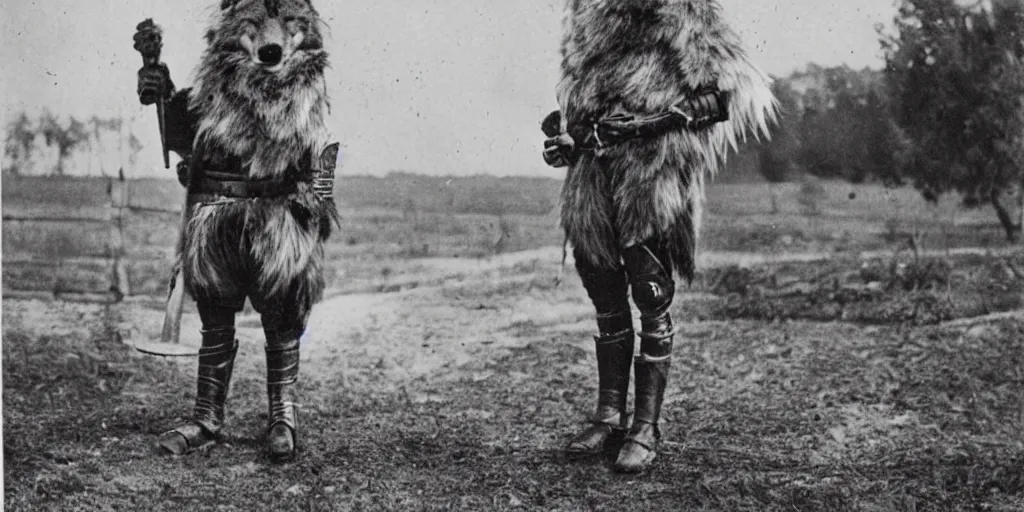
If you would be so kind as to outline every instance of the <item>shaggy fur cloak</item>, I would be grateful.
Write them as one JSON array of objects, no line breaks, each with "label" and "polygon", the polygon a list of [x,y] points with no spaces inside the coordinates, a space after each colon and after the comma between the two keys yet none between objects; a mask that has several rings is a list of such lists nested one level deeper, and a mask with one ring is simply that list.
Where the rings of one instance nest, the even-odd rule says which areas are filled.
[{"label": "shaggy fur cloak", "polygon": [[[192,158],[193,177],[234,166],[244,169],[244,179],[287,181],[292,173],[307,171],[328,144],[325,116],[329,107],[324,78],[327,61],[316,22],[305,24],[305,46],[277,72],[252,65],[250,55],[238,46],[245,20],[267,16],[263,2],[240,2],[241,13],[233,7],[220,10],[207,34],[208,47],[196,72],[196,81],[191,91],[183,91],[193,131]],[[197,300],[234,302],[247,296],[257,305],[272,301],[294,303],[300,315],[306,315],[323,294],[323,245],[338,217],[333,202],[316,195],[310,183],[300,181],[296,192],[283,196],[255,199],[230,199],[202,198],[191,207],[180,264],[188,290]],[[293,9],[305,11],[316,21],[316,14],[305,0],[283,0],[281,10]]]},{"label": "shaggy fur cloak", "polygon": [[663,112],[701,87],[714,86],[729,93],[729,119],[701,132],[679,131],[649,139],[636,139],[596,154],[587,153],[569,166],[561,197],[561,222],[569,242],[594,265],[611,269],[620,265],[619,249],[655,238],[668,247],[675,270],[690,281],[693,277],[698,234],[701,223],[705,180],[720,169],[728,151],[749,133],[768,136],[768,124],[775,119],[776,106],[767,77],[749,61],[736,35],[723,23],[716,0],[568,0],[563,23],[562,74],[557,93],[564,124],[589,123],[613,114],[650,115]]}]

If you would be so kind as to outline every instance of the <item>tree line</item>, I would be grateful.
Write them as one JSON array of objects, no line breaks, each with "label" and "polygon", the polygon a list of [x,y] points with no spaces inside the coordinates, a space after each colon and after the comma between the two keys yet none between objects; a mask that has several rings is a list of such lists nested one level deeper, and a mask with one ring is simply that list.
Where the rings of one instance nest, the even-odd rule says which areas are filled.
[{"label": "tree line", "polygon": [[[891,25],[877,27],[886,66],[881,70],[809,65],[787,77],[775,79],[773,89],[784,114],[770,141],[745,149],[757,152],[758,170],[771,183],[790,180],[802,173],[854,182],[875,181],[891,186],[913,185],[927,201],[936,201],[945,194],[958,193],[967,207],[992,206],[1010,241],[1020,239],[1024,220],[1024,37],[1024,0],[986,0],[968,4],[958,0],[899,0],[897,13]],[[8,124],[4,148],[5,173],[18,174],[28,167],[41,143],[56,150],[55,174],[64,174],[67,160],[76,151],[100,145],[100,132],[122,130],[121,119],[60,120],[48,111],[34,120],[24,113]],[[117,139],[122,153],[133,163],[142,145],[133,134]]]},{"label": "tree line", "polygon": [[784,115],[770,142],[758,146],[761,173],[770,183],[788,180],[797,172],[854,182],[877,181],[890,186],[913,185],[927,201],[937,201],[942,194],[958,193],[967,207],[991,205],[1011,241],[1019,240],[1024,219],[1024,107],[1024,0],[994,0],[967,5],[955,0],[901,0],[892,27],[877,27],[885,63],[884,70],[853,70],[847,67],[825,68],[813,65],[774,82],[773,88]]},{"label": "tree line", "polygon": [[128,156],[128,162],[134,164],[142,147],[141,141],[131,132],[124,136],[123,131],[125,123],[121,118],[104,118],[93,116],[83,120],[73,116],[63,119],[45,109],[39,116],[34,119],[23,111],[7,124],[4,142],[3,169],[4,174],[17,176],[29,173],[34,166],[40,163],[39,152],[43,147],[53,149],[56,154],[56,160],[51,169],[35,169],[35,174],[65,175],[68,161],[77,151],[99,151],[103,145],[103,137],[108,134],[116,134],[118,151]]}]

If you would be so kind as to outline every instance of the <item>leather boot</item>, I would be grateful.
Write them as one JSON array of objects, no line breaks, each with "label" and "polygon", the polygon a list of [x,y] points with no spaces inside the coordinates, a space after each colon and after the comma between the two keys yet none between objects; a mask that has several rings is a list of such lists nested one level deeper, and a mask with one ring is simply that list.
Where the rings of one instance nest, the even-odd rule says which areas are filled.
[{"label": "leather boot", "polygon": [[641,329],[641,343],[639,355],[635,362],[635,408],[633,422],[614,466],[615,471],[634,473],[647,469],[655,458],[660,438],[658,423],[663,402],[673,345],[674,330],[669,309],[673,300],[675,288],[672,272],[671,253],[661,244],[656,241],[631,246],[623,251],[623,260],[630,281],[632,298],[640,311]]},{"label": "leather boot", "polygon": [[621,441],[628,423],[626,404],[635,337],[630,306],[628,300],[628,286],[625,270],[622,266],[607,268],[595,264],[582,252],[577,247],[574,251],[576,267],[583,285],[595,308],[597,326],[599,335],[595,337],[595,348],[598,370],[598,402],[596,410],[589,420],[590,426],[571,440],[564,450],[566,457],[570,459],[599,454]]},{"label": "leather boot", "polygon": [[[614,466],[615,471],[627,473],[637,473],[647,470],[656,457],[661,434],[658,426],[670,367],[670,354],[656,358],[642,354],[635,361],[635,408],[633,422]],[[642,338],[672,336],[670,332],[665,334],[655,335],[641,333]]]},{"label": "leather boot", "polygon": [[211,447],[216,441],[224,422],[224,410],[238,345],[233,328],[202,330],[202,346],[199,352],[197,391],[191,423],[165,433],[160,438],[159,447],[167,453],[179,455]]},{"label": "leather boot", "polygon": [[273,335],[269,332],[266,348],[267,374],[267,387],[269,411],[268,418],[267,445],[270,458],[275,462],[284,462],[294,459],[297,447],[297,430],[296,391],[295,386],[298,379],[299,367],[299,330]]},{"label": "leather boot", "polygon": [[596,410],[589,420],[590,426],[571,440],[565,449],[566,456],[576,458],[601,454],[607,446],[621,441],[628,425],[628,416],[626,410],[628,389],[635,334],[630,328],[613,334],[595,336],[595,346],[597,358],[599,382],[598,391],[598,402]]}]

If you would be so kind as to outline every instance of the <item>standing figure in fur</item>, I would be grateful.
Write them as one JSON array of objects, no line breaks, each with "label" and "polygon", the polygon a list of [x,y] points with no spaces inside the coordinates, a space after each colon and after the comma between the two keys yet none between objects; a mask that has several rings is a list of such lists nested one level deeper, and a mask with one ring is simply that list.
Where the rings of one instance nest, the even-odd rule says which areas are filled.
[{"label": "standing figure in fur", "polygon": [[[693,281],[705,181],[721,167],[728,151],[749,133],[765,137],[777,111],[768,78],[749,61],[736,35],[724,24],[716,0],[567,0],[562,43],[562,75],[557,92],[559,108],[541,123],[546,136],[544,158],[550,166],[568,166],[561,197],[561,223],[575,259],[577,271],[596,310],[597,330],[598,401],[588,428],[572,438],[565,450],[568,456],[596,455],[609,448],[618,450],[614,470],[637,473],[648,468],[655,457],[660,436],[659,423],[673,347],[674,330],[669,311],[675,291],[675,275]],[[639,355],[634,359],[635,335],[629,300],[630,294],[640,314]],[[626,410],[631,368],[635,373],[635,406],[631,424]]]},{"label": "standing figure in fur", "polygon": [[[328,58],[322,44],[321,21],[309,0],[223,0],[206,35],[208,46],[196,71],[194,87],[175,92],[166,65],[150,63],[139,71],[139,95],[143,105],[166,99],[165,135],[167,147],[181,155],[188,164],[188,173],[178,172],[188,191],[188,213],[177,269],[182,272],[187,291],[196,301],[202,325],[196,397],[191,422],[162,435],[158,445],[167,452],[181,454],[211,446],[220,435],[238,341],[235,337],[235,316],[248,298],[261,317],[266,339],[267,388],[269,407],[267,446],[272,460],[283,461],[295,457],[298,431],[295,388],[299,372],[299,343],[312,307],[322,297],[324,244],[338,218],[331,194],[338,144],[328,144],[325,117],[329,108],[324,76]],[[140,25],[135,37],[137,47],[152,43],[159,32],[151,22]]]}]

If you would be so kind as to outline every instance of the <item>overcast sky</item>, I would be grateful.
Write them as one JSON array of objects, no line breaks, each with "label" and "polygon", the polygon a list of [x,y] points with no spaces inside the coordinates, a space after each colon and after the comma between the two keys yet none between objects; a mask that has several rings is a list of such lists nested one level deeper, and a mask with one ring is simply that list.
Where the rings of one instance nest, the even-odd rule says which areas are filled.
[{"label": "overcast sky", "polygon": [[[552,175],[561,171],[546,168],[539,155],[542,137],[538,121],[555,106],[554,87],[558,73],[558,42],[562,0],[312,0],[332,28],[328,44],[333,66],[328,78],[333,102],[331,128],[345,148],[344,173],[381,175],[393,170],[438,174]],[[179,87],[188,85],[203,47],[202,36],[210,8],[220,0],[195,0],[180,3],[139,0],[0,0],[0,60],[3,70],[0,86],[3,125],[21,109],[34,113],[45,106],[61,116],[122,116],[130,120],[145,145],[139,167],[128,174],[139,176],[163,173],[154,112],[137,104],[134,75],[142,60],[132,47],[134,24],[150,16],[164,28],[164,59]],[[892,0],[721,0],[727,17],[745,41],[754,60],[770,73],[783,76],[811,61],[824,65],[881,66],[874,24],[890,23],[895,10]]]}]

